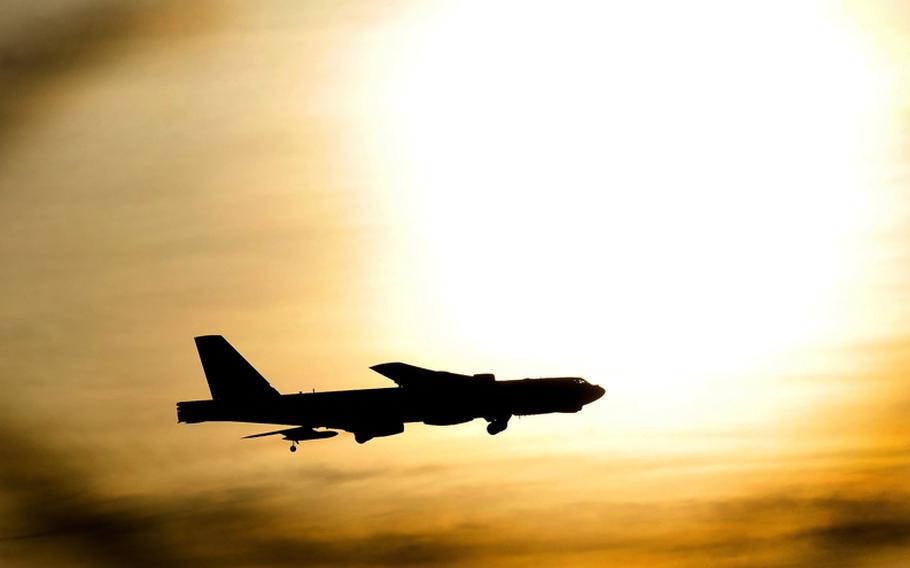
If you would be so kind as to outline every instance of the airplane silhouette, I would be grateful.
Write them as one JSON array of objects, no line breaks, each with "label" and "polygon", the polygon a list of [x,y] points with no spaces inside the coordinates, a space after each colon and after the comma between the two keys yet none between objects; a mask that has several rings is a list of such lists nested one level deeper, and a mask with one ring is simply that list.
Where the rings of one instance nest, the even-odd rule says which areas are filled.
[{"label": "airplane silhouette", "polygon": [[487,430],[492,436],[506,430],[510,416],[578,412],[585,405],[603,396],[605,389],[576,377],[530,379],[499,381],[491,374],[464,375],[426,369],[398,362],[375,365],[371,369],[394,381],[399,387],[280,395],[221,335],[196,336],[195,341],[213,400],[177,402],[177,422],[194,423],[209,421],[225,421],[293,425],[291,428],[251,435],[244,438],[278,435],[291,442],[290,451],[295,453],[297,442],[335,437],[341,429],[352,433],[360,445],[373,438],[403,433],[405,422],[421,422],[431,425],[453,425],[481,418],[489,422]]}]

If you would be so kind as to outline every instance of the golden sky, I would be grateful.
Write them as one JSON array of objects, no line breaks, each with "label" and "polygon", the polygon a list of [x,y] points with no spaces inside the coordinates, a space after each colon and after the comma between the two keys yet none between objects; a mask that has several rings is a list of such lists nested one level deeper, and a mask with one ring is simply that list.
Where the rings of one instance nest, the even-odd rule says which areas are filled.
[{"label": "golden sky", "polygon": [[[16,0],[0,8],[0,558],[2,566],[198,566],[902,566],[910,562],[910,205],[907,134],[910,75],[910,10],[899,2],[240,2],[162,3],[62,0],[39,4]],[[304,444],[295,456],[275,440],[240,440],[265,428],[234,424],[176,425],[174,402],[209,397],[191,337],[222,333],[282,392],[387,386],[368,366],[388,360],[497,377],[585,376],[608,394],[578,414],[514,419],[505,433],[491,438],[479,422],[444,428],[410,424],[404,434],[357,446],[350,436]]]}]

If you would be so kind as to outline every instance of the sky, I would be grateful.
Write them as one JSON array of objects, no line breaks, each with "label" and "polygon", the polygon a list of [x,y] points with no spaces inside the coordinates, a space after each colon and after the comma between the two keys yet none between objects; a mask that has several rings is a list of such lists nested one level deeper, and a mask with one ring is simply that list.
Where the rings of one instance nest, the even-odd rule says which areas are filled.
[{"label": "sky", "polygon": [[[20,566],[659,566],[902,566],[910,562],[910,179],[907,125],[910,96],[910,11],[899,2],[416,2],[111,2],[104,0],[11,1],[0,7],[0,564]],[[584,376],[608,394],[579,413],[516,418],[502,435],[487,436],[482,420],[446,428],[409,423],[404,434],[357,445],[349,434],[303,444],[295,455],[275,439],[241,440],[267,428],[241,424],[177,425],[174,404],[210,396],[191,338],[221,333],[282,393],[392,386],[368,367],[386,361],[499,377]]]}]

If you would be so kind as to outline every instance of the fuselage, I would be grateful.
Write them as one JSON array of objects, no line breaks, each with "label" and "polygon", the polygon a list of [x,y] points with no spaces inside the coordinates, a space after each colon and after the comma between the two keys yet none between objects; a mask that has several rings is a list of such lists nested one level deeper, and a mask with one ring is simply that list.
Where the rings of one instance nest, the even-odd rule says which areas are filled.
[{"label": "fuselage", "polygon": [[344,429],[349,431],[370,430],[410,422],[444,425],[462,423],[481,417],[490,421],[515,416],[561,412],[577,412],[586,404],[602,397],[604,390],[581,379],[568,377],[481,382],[449,386],[436,386],[424,388],[386,388],[290,394],[240,400],[203,400],[178,403],[178,418],[181,422],[226,421],[281,424]]}]

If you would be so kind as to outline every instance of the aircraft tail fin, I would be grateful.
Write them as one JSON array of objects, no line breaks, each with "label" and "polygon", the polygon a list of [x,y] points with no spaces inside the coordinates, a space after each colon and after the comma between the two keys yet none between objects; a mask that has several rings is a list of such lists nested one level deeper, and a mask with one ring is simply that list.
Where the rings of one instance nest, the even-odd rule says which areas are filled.
[{"label": "aircraft tail fin", "polygon": [[256,369],[237,352],[222,335],[207,335],[194,338],[207,381],[214,400],[237,400],[269,398],[280,395]]}]

